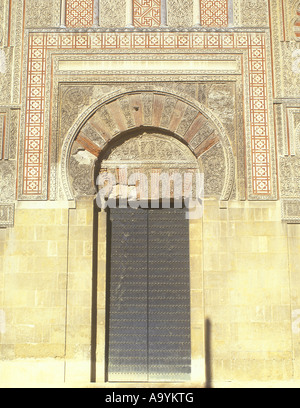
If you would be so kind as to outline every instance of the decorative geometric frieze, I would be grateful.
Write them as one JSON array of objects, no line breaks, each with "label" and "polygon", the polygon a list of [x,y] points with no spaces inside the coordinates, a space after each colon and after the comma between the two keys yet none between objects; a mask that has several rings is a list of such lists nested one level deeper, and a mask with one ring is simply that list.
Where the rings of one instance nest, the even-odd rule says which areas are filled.
[{"label": "decorative geometric frieze", "polygon": [[0,228],[4,228],[13,227],[14,223],[14,204],[10,204],[0,203]]},{"label": "decorative geometric frieze", "polygon": [[228,26],[228,0],[200,0],[200,22],[201,26],[214,27],[224,27]]},{"label": "decorative geometric frieze", "polygon": [[286,200],[282,200],[282,217],[283,221],[290,223],[296,224],[300,224],[300,199],[294,199],[290,200],[284,199]]},{"label": "decorative geometric frieze", "polygon": [[194,17],[193,6],[194,0],[167,0],[167,22],[168,26],[173,27],[189,27],[193,26],[194,22]]},{"label": "decorative geometric frieze", "polygon": [[133,0],[134,25],[136,27],[155,27],[160,26],[161,22],[161,0]]},{"label": "decorative geometric frieze", "polygon": [[262,36],[252,36],[249,38],[248,51],[248,58],[250,81],[250,99],[251,131],[252,153],[253,189],[253,194],[271,194],[271,177],[270,154],[270,143],[268,117],[268,104],[267,93],[268,95],[266,76],[266,51],[265,38]]},{"label": "decorative geometric frieze", "polygon": [[295,99],[293,100],[288,100],[284,101],[280,100],[275,105],[275,112],[278,143],[278,152],[279,156],[300,156],[300,107],[294,107],[299,105],[299,100]]},{"label": "decorative geometric frieze", "polygon": [[123,33],[105,33],[29,33],[29,42],[26,114],[22,196],[44,197],[43,192],[43,173],[47,168],[43,160],[47,138],[45,134],[46,74],[46,60],[48,51],[59,50],[124,50],[130,49],[135,50],[207,50],[242,50],[248,54],[248,71],[249,97],[251,144],[252,193],[257,197],[272,195],[271,180],[270,140],[267,78],[266,61],[266,40],[263,34],[187,32],[145,32]]},{"label": "decorative geometric frieze", "polygon": [[280,182],[281,197],[286,198],[296,198],[300,197],[300,157],[296,156],[287,156],[279,158]]},{"label": "decorative geometric frieze", "polygon": [[94,0],[66,0],[66,26],[72,28],[86,27],[90,27],[93,25],[94,13]]}]

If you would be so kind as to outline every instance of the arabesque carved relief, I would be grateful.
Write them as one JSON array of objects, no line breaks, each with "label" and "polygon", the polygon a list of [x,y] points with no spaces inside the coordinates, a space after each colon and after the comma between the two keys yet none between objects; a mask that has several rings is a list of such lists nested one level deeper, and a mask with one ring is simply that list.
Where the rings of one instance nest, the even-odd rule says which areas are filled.
[{"label": "arabesque carved relief", "polygon": [[[124,138],[129,131],[141,135],[145,130],[154,134],[158,131],[166,131],[170,140],[175,136],[182,143],[188,146],[194,158],[199,160],[200,167],[202,158],[209,150],[214,151],[213,155],[218,155],[218,167],[205,167],[207,174],[214,173],[219,180],[217,191],[214,184],[207,189],[224,200],[229,199],[232,191],[235,175],[235,162],[231,146],[225,130],[217,120],[213,121],[213,116],[207,108],[200,109],[172,94],[165,94],[161,92],[136,92],[121,94],[105,102],[97,108],[92,110],[92,115],[87,119],[78,119],[65,140],[62,150],[62,178],[65,192],[68,198],[79,197],[83,195],[93,195],[95,191],[92,186],[94,181],[93,176],[93,170],[96,163],[105,149],[117,140],[120,135]],[[160,142],[160,149],[153,143],[146,143],[147,137],[141,136],[139,143],[148,145],[143,150],[143,160],[150,160],[153,166],[159,162],[161,167],[166,160],[174,162],[172,166],[178,167],[178,162],[180,157],[184,158],[177,148],[178,144],[174,138],[174,147],[171,147],[170,141]],[[141,154],[141,144],[131,145],[129,141],[123,145],[123,154],[129,161]],[[143,115],[146,111],[145,100],[151,100],[152,109],[150,114]],[[191,168],[191,164],[186,160],[182,160],[186,168]],[[84,182],[78,174],[85,174]],[[122,164],[124,159],[116,157]],[[114,152],[112,152],[110,159],[114,159]],[[84,126],[80,125],[83,120]],[[213,179],[208,177],[208,181]],[[124,105],[127,109],[123,110]]]}]

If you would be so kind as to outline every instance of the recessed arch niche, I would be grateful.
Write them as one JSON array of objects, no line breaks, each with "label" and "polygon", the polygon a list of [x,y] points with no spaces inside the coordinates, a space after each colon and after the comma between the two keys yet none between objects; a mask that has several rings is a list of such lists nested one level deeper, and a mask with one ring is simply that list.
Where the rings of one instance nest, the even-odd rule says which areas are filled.
[{"label": "recessed arch niche", "polygon": [[[138,137],[141,144],[147,137],[151,151],[151,142],[149,137],[153,137],[157,141],[163,139],[167,149],[169,162],[178,160],[174,150],[185,152],[186,156],[186,165],[190,166],[191,162],[196,163],[204,174],[205,190],[205,195],[214,197],[221,200],[229,200],[233,189],[235,174],[235,164],[232,148],[224,128],[219,120],[210,110],[198,103],[193,103],[182,97],[166,92],[145,90],[112,95],[110,99],[100,101],[89,108],[76,122],[70,130],[63,144],[61,162],[61,177],[64,193],[69,200],[95,195],[97,191],[95,181],[102,161],[119,146],[128,144],[130,139]],[[155,146],[152,159],[146,159],[152,161],[163,160],[155,158]],[[126,157],[119,157],[120,162],[126,161]]]}]

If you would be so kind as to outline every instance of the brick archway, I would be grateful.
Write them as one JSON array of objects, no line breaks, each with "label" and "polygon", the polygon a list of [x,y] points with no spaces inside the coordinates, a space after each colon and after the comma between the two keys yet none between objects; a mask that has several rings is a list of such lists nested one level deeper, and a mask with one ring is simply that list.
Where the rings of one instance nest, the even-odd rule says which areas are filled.
[{"label": "brick archway", "polygon": [[[78,198],[72,187],[74,176],[82,186],[80,194],[87,196],[95,194],[95,189],[93,179],[94,166],[102,152],[116,137],[136,129],[140,132],[144,129],[158,129],[175,137],[190,148],[197,160],[201,161],[202,156],[212,149],[218,149],[218,160],[224,164],[225,175],[222,190],[219,194],[219,198],[223,200],[229,200],[233,188],[235,168],[234,158],[230,142],[222,125],[212,112],[199,104],[193,103],[177,95],[159,91],[145,91],[137,91],[114,95],[108,100],[98,102],[82,115],[70,130],[62,148],[61,169],[61,175],[63,188],[68,199]],[[213,172],[217,171],[213,165],[206,171]],[[71,159],[77,153],[77,162]],[[213,176],[218,177],[218,173]]]}]

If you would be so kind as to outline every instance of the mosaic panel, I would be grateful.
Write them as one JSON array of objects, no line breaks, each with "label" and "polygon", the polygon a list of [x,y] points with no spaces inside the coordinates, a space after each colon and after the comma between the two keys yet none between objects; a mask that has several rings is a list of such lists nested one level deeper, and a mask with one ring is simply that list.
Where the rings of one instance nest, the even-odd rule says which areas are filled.
[{"label": "mosaic panel", "polygon": [[270,147],[268,119],[268,110],[266,70],[266,50],[264,37],[260,36],[250,36],[249,43],[248,53],[250,84],[250,104],[251,126],[251,138],[253,185],[253,194],[271,194],[270,156]]}]

